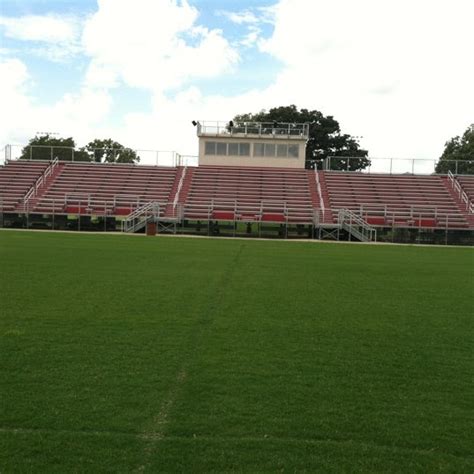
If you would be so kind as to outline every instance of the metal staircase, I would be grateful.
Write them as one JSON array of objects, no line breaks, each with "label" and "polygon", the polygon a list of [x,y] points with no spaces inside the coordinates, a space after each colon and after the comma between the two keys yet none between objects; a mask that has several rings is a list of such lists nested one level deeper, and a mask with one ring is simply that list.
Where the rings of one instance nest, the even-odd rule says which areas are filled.
[{"label": "metal staircase", "polygon": [[145,227],[147,223],[152,222],[158,222],[160,215],[160,211],[161,207],[160,203],[154,201],[150,201],[136,209],[125,218],[122,222],[122,232],[131,233],[137,232]]},{"label": "metal staircase", "polygon": [[362,242],[369,242],[376,241],[377,238],[376,229],[368,224],[365,220],[358,215],[348,209],[339,209],[338,218],[338,222],[341,228],[349,233],[349,240],[352,236]]}]

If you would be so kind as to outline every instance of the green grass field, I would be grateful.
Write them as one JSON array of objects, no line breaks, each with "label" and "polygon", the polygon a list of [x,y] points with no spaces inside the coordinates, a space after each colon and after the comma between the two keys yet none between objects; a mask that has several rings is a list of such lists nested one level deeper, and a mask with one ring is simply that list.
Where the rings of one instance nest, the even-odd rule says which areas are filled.
[{"label": "green grass field", "polygon": [[0,391],[0,472],[300,472],[474,472],[473,311],[474,249],[336,244],[292,242],[123,236],[4,231],[0,233]]}]

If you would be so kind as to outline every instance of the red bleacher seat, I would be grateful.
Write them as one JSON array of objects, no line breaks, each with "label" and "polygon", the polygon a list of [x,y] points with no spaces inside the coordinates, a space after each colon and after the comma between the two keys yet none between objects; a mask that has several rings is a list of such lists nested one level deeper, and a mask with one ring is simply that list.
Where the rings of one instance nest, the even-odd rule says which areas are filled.
[{"label": "red bleacher seat", "polygon": [[132,211],[132,208],[130,207],[116,207],[113,213],[114,215],[123,216],[129,215]]},{"label": "red bleacher seat", "polygon": [[369,216],[365,217],[366,222],[371,225],[378,225],[382,226],[386,224],[386,219],[383,217],[372,217]]},{"label": "red bleacher seat", "polygon": [[433,228],[431,227],[436,227],[437,223],[436,219],[414,219],[413,224],[413,225],[421,227],[428,227]]},{"label": "red bleacher seat", "polygon": [[235,218],[235,214],[234,212],[224,211],[213,211],[212,215],[212,219],[217,220],[234,220]]},{"label": "red bleacher seat", "polygon": [[286,222],[286,218],[284,214],[267,213],[263,213],[265,214],[262,214],[261,220],[267,222]]},{"label": "red bleacher seat", "polygon": [[69,214],[76,214],[80,212],[85,212],[86,210],[86,206],[82,207],[76,206],[65,206],[65,212]]}]

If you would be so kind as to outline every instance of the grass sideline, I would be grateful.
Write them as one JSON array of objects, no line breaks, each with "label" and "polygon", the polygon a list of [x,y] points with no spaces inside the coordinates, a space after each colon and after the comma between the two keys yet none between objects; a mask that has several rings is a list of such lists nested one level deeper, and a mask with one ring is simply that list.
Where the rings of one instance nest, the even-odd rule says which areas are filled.
[{"label": "grass sideline", "polygon": [[291,471],[356,472],[471,472],[474,468],[472,433],[474,394],[472,384],[472,299],[474,255],[473,249],[388,246],[341,245],[206,239],[131,239],[119,236],[0,231],[0,334],[2,402],[0,406],[0,472],[33,471],[40,472],[133,472],[260,472]]}]

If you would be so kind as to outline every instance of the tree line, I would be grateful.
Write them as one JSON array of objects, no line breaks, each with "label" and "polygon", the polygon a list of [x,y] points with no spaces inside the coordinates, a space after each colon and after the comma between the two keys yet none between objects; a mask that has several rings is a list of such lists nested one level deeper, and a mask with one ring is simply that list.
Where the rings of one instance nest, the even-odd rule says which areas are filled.
[{"label": "tree line", "polygon": [[64,138],[58,138],[47,134],[30,139],[28,145],[23,148],[19,159],[49,160],[56,158],[62,161],[73,161],[104,163],[138,163],[140,158],[135,151],[127,147],[112,139],[95,139],[83,147],[76,149],[76,145],[75,141],[72,137]]}]

